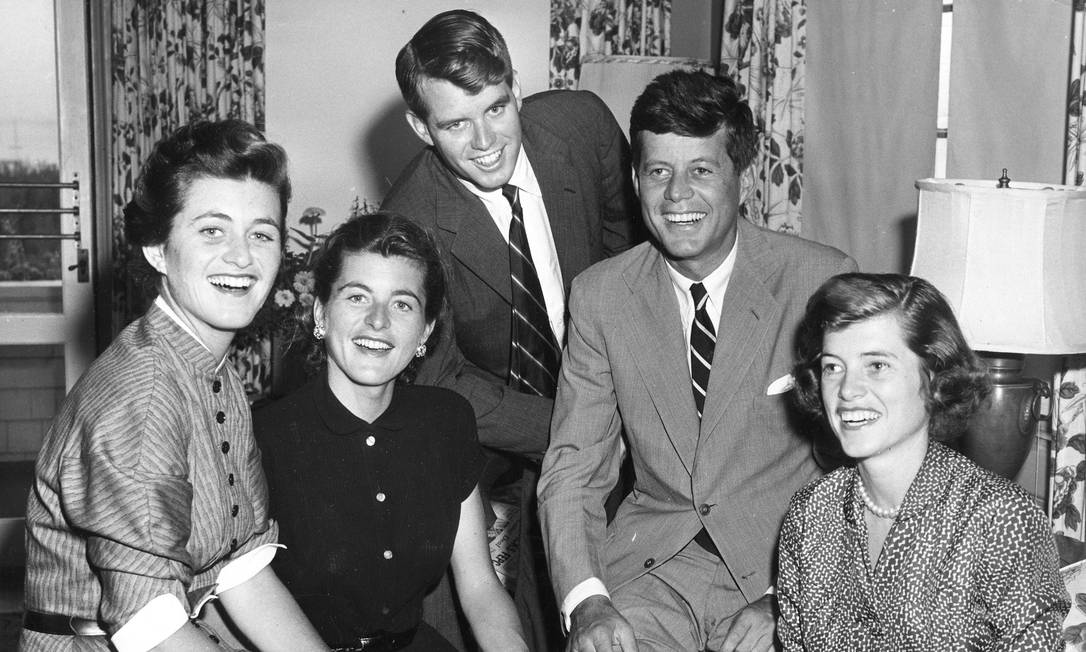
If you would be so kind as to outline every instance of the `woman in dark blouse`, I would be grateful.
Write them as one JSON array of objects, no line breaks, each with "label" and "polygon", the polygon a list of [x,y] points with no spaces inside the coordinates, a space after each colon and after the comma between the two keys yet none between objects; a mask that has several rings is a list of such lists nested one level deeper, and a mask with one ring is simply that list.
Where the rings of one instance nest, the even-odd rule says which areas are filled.
[{"label": "woman in dark blouse", "polygon": [[796,377],[798,400],[810,413],[826,419],[853,465],[838,469],[797,492],[787,513],[780,540],[778,592],[780,611],[779,634],[785,650],[855,651],[1006,650],[1062,650],[1061,623],[1070,605],[1060,577],[1050,522],[1020,486],[986,471],[938,442],[961,434],[966,419],[990,390],[985,369],[967,345],[944,297],[925,280],[897,275],[845,274],[828,280],[811,299],[798,336]]},{"label": "woman in dark blouse", "polygon": [[444,300],[445,282],[435,243],[419,226],[390,212],[351,218],[329,235],[315,262],[314,333],[328,359],[322,374],[295,393],[255,413],[254,424],[269,482],[270,508],[280,524],[280,540],[289,547],[274,566],[327,643],[338,649],[441,651],[455,649],[434,630],[420,622],[422,599],[451,564],[459,597],[474,634],[484,650],[527,650],[511,599],[499,582],[491,564],[477,482],[483,466],[473,411],[465,399],[446,389],[399,383],[415,358],[424,356]]}]

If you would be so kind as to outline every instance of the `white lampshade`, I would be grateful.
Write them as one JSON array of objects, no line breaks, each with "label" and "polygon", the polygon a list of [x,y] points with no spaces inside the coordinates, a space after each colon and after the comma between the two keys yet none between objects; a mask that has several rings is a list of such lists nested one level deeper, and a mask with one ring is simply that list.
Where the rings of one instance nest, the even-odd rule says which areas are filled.
[{"label": "white lampshade", "polygon": [[1086,188],[1013,182],[1010,188],[997,188],[995,181],[925,179],[915,182],[919,192],[918,228],[911,274],[928,280],[948,297],[970,346],[979,351],[1032,354],[1066,354],[1086,352]]}]

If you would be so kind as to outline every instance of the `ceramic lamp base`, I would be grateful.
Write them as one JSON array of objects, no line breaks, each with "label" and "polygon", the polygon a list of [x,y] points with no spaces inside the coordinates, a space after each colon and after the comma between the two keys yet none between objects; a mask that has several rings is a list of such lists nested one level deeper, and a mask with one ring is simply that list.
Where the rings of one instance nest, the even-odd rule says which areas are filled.
[{"label": "ceramic lamp base", "polygon": [[1023,356],[1008,354],[982,354],[982,358],[987,363],[993,383],[993,390],[991,395],[969,421],[967,431],[958,444],[959,450],[981,466],[1012,480],[1016,478],[1034,442],[1041,400],[1051,396],[1048,384],[1040,380],[1021,376]]}]

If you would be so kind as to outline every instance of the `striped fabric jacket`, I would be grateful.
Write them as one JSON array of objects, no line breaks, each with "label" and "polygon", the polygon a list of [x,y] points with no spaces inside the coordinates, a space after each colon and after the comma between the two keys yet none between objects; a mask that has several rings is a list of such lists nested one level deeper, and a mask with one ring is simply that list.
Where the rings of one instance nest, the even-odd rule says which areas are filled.
[{"label": "striped fabric jacket", "polygon": [[[186,607],[191,606],[191,596],[209,588],[226,562],[276,538],[279,530],[267,513],[267,488],[251,427],[251,416],[242,386],[232,367],[215,358],[156,305],[127,327],[75,385],[47,434],[36,464],[36,478],[27,506],[26,609],[98,620],[111,635],[152,598],[172,593]],[[24,630],[20,650],[72,650],[72,637],[49,636]],[[106,650],[105,639],[82,641],[78,649],[99,644]]]}]

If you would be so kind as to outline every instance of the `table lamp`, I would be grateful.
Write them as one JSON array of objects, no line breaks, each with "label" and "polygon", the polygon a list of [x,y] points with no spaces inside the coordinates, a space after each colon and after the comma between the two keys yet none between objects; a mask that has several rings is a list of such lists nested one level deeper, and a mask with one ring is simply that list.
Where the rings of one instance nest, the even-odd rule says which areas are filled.
[{"label": "table lamp", "polygon": [[918,226],[911,274],[928,280],[946,296],[953,308],[969,344],[988,364],[994,385],[990,400],[976,413],[958,444],[961,451],[982,466],[1011,479],[1017,476],[1032,444],[1042,403],[1051,393],[1046,382],[1021,376],[1024,354],[1060,355],[1086,352],[1086,188],[1010,181],[1005,170],[999,180],[922,179],[915,183],[919,191]]}]

